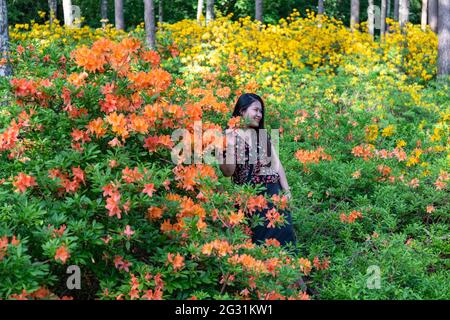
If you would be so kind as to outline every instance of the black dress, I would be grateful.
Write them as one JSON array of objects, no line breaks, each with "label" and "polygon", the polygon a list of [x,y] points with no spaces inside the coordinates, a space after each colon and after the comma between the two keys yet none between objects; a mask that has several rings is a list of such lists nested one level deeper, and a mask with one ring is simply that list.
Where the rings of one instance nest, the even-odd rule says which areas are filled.
[{"label": "black dress", "polygon": [[[255,164],[250,163],[249,158],[250,146],[245,141],[245,148],[240,148],[243,150],[236,150],[236,168],[231,180],[237,184],[249,183],[254,185],[258,184],[264,186],[264,190],[258,194],[266,195],[270,198],[275,194],[279,194],[282,190],[280,182],[280,178],[277,172],[270,168],[270,163],[266,165],[261,164],[258,157]],[[252,228],[252,241],[257,244],[264,243],[266,239],[276,239],[284,246],[290,243],[295,247],[296,243],[296,238],[292,223],[292,217],[290,211],[286,209],[276,209],[284,218],[285,222],[283,226],[274,227],[268,227],[269,221],[266,217],[266,213],[276,206],[269,199],[267,208],[263,210],[257,210],[254,214],[259,215],[264,222],[264,225]],[[263,169],[264,174],[260,174]],[[244,161],[241,160],[244,156]]]}]

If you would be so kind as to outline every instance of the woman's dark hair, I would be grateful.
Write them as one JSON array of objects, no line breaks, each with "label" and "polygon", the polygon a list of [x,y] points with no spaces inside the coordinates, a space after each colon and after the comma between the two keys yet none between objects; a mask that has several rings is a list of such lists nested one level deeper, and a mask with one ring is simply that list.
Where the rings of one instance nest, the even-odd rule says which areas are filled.
[{"label": "woman's dark hair", "polygon": [[[241,95],[237,101],[233,112],[232,117],[242,116],[242,114],[245,110],[249,108],[251,104],[257,101],[261,103],[261,110],[262,116],[257,129],[257,153],[259,157],[259,144],[260,146],[259,135],[260,129],[264,129],[264,125],[265,107],[264,103],[261,97],[253,93],[246,93]],[[266,131],[267,135],[267,141],[268,155],[270,158],[271,152],[271,141],[270,136]]]}]

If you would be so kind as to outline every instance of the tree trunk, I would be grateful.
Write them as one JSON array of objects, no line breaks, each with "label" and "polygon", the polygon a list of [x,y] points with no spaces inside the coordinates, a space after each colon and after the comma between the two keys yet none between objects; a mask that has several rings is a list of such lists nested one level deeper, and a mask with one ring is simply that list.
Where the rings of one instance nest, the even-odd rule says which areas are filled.
[{"label": "tree trunk", "polygon": [[101,17],[102,27],[105,28],[107,23],[108,23],[108,0],[101,0]]},{"label": "tree trunk", "polygon": [[426,30],[427,20],[427,9],[428,1],[426,0],[422,0],[421,23],[421,28],[424,32]]},{"label": "tree trunk", "polygon": [[67,26],[72,26],[73,22],[72,8],[72,4],[71,0],[63,0],[63,4],[64,20],[64,24]]},{"label": "tree trunk", "polygon": [[428,24],[429,24],[432,31],[436,33],[438,32],[438,0],[429,0],[428,7]]},{"label": "tree trunk", "polygon": [[57,12],[57,1],[55,0],[48,0],[49,12],[49,18],[50,26],[54,25],[53,24],[54,19],[56,18]]},{"label": "tree trunk", "polygon": [[209,22],[213,20],[214,20],[214,0],[207,0],[206,7],[206,24],[208,25]]},{"label": "tree trunk", "polygon": [[115,0],[115,25],[117,30],[124,30],[125,28],[124,17],[123,4],[123,0]]},{"label": "tree trunk", "polygon": [[389,18],[390,18],[391,12],[391,0],[387,0],[386,9],[386,17]]},{"label": "tree trunk", "polygon": [[159,23],[163,23],[163,17],[164,13],[163,4],[163,0],[159,0],[158,15]]},{"label": "tree trunk", "polygon": [[360,4],[359,0],[351,0],[351,10],[350,27],[353,31],[355,29],[355,25],[360,23],[359,22]]},{"label": "tree trunk", "polygon": [[443,78],[450,75],[450,0],[439,0],[438,5],[438,69],[438,78]]},{"label": "tree trunk", "polygon": [[401,0],[394,0],[394,19],[395,21],[399,21],[399,1]]},{"label": "tree trunk", "polygon": [[255,0],[255,19],[258,21],[263,22],[263,0]]},{"label": "tree trunk", "polygon": [[381,0],[381,8],[380,27],[380,37],[383,41],[386,31],[386,24],[387,6],[387,1],[385,0]]},{"label": "tree trunk", "polygon": [[200,20],[203,13],[203,0],[198,0],[197,13],[197,21],[200,25],[201,23],[201,21]]},{"label": "tree trunk", "polygon": [[368,10],[367,8],[368,16],[368,31],[372,38],[373,40],[375,27],[375,22],[374,7],[373,0],[368,0]]},{"label": "tree trunk", "polygon": [[11,66],[9,62],[9,39],[8,24],[7,9],[6,0],[0,0],[0,77],[12,76],[12,70]]},{"label": "tree trunk", "polygon": [[146,36],[147,45],[150,49],[155,50],[156,46],[155,45],[155,34],[156,36],[155,27],[155,23],[154,4],[153,0],[144,0],[144,5],[145,9],[144,12],[145,16],[144,18],[145,22]]},{"label": "tree trunk", "polygon": [[403,29],[405,27],[409,20],[409,0],[400,0],[399,3],[399,18],[400,28]]},{"label": "tree trunk", "polygon": [[324,0],[318,0],[318,14],[323,14],[324,12]]}]

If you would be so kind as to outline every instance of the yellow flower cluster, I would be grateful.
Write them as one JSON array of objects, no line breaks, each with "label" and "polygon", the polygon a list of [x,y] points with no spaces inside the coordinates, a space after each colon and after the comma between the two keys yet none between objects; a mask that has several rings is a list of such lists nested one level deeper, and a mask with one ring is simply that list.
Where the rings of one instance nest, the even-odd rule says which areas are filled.
[{"label": "yellow flower cluster", "polygon": [[[74,27],[61,26],[59,21],[55,19],[52,25],[48,20],[43,24],[36,23],[35,21],[31,21],[30,24],[17,24],[9,28],[10,37],[13,42],[29,41],[31,40],[37,42],[41,50],[57,40],[67,44],[80,42],[81,41],[94,41],[101,38],[119,38],[127,35],[124,31],[116,30],[113,25],[110,24],[103,28],[94,29],[87,26],[79,27],[72,26]],[[83,23],[83,18],[81,18],[79,23]]]},{"label": "yellow flower cluster", "polygon": [[[306,17],[300,17],[300,12],[295,11],[286,19],[281,19],[277,25],[263,25],[248,17],[234,21],[230,20],[230,16],[218,18],[207,26],[192,20],[184,20],[174,24],[163,26],[163,31],[169,32],[181,49],[182,61],[196,70],[205,70],[200,67],[214,67],[226,65],[230,58],[238,62],[241,73],[237,77],[238,83],[244,83],[255,76],[265,79],[263,85],[273,87],[277,92],[282,90],[285,72],[309,66],[315,69],[320,68],[327,74],[333,75],[337,67],[342,66],[346,72],[355,74],[355,84],[359,76],[369,74],[381,61],[385,61],[393,73],[400,67],[407,75],[429,80],[436,72],[437,36],[429,30],[422,32],[419,26],[408,24],[406,39],[398,29],[398,23],[391,19],[387,20],[390,30],[382,42],[373,40],[366,30],[366,23],[361,23],[361,31],[350,31],[341,21],[325,16],[318,16],[308,9]],[[407,45],[408,51],[402,50],[402,45]],[[416,88],[411,88],[410,93],[414,94]],[[382,71],[381,75],[387,75],[388,71]],[[413,98],[415,103],[420,103]]]}]

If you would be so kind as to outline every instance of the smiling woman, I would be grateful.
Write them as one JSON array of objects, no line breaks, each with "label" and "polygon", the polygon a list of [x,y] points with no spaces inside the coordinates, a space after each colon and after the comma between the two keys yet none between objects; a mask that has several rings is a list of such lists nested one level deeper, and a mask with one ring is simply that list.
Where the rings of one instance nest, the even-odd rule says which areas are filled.
[{"label": "smiling woman", "polygon": [[[286,193],[285,200],[290,199],[290,190],[283,167],[264,127],[264,102],[258,95],[251,93],[245,93],[238,99],[232,117],[242,117],[247,125],[239,130],[227,129],[227,148],[223,157],[228,160],[219,167],[225,176],[230,176],[233,182],[240,185],[247,183],[255,185],[261,185],[265,188],[260,194],[276,198],[282,192]],[[291,213],[286,209],[278,208],[269,200],[266,209],[258,210],[254,213],[260,216],[264,222],[263,226],[258,226],[252,229],[252,241],[258,243],[275,240],[282,245],[291,244],[295,246],[296,242],[295,235],[292,225]],[[269,162],[263,161],[264,151],[267,147]],[[226,156],[227,151],[231,153]]]}]

